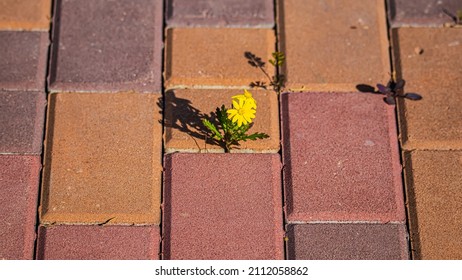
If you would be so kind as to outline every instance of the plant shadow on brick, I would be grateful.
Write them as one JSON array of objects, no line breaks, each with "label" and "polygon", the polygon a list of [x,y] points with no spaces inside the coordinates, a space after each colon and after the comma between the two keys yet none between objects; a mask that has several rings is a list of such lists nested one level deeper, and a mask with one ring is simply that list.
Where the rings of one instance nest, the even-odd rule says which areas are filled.
[{"label": "plant shadow on brick", "polygon": [[415,93],[404,93],[405,80],[401,79],[397,80],[396,82],[392,79],[385,85],[378,83],[377,86],[377,90],[372,86],[365,84],[359,84],[355,87],[361,92],[368,93],[386,95],[383,99],[386,104],[392,105],[396,104],[396,98],[403,98],[411,100],[422,100],[422,95]]},{"label": "plant shadow on brick", "polygon": [[451,12],[445,8],[442,8],[442,12],[446,15],[452,19],[452,22],[445,25],[452,27],[458,25],[462,25],[462,9],[457,10],[457,11],[455,14]]},{"label": "plant shadow on brick", "polygon": [[[285,85],[285,76],[281,74],[277,74],[273,76],[269,75],[266,69],[266,63],[262,59],[262,58],[257,56],[251,52],[248,51],[244,53],[244,57],[248,60],[248,64],[255,68],[259,68],[264,74],[268,80],[267,82],[263,81],[256,81],[252,82],[249,86],[253,88],[258,87],[256,88],[260,88],[267,89],[269,85],[275,92],[279,94],[283,89]],[[282,66],[285,61],[285,55],[281,52],[273,52],[272,55],[273,59],[270,59],[268,62],[275,67]]]},{"label": "plant shadow on brick", "polygon": [[202,119],[208,119],[212,120],[216,119],[216,115],[213,112],[209,115],[203,113],[198,109],[193,106],[191,100],[176,97],[173,90],[168,90],[165,94],[165,104],[163,105],[161,101],[157,102],[158,107],[162,109],[164,105],[167,112],[164,122],[165,127],[176,129],[189,135],[194,141],[199,150],[202,150],[199,145],[196,139],[205,139],[205,144],[217,145],[222,146],[220,142],[212,138],[208,137],[209,133],[205,125],[203,124]]}]

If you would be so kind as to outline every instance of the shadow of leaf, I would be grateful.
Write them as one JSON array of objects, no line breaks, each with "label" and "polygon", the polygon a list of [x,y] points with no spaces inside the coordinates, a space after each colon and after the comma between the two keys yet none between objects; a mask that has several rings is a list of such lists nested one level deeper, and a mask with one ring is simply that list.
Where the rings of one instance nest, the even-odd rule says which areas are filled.
[{"label": "shadow of leaf", "polygon": [[193,139],[200,150],[207,147],[200,147],[197,140],[205,141],[206,144],[217,145],[221,146],[221,143],[209,137],[210,133],[201,120],[207,119],[218,127],[217,119],[215,113],[205,114],[195,107],[190,100],[182,98],[176,97],[174,90],[169,90],[165,92],[165,103],[163,104],[160,102],[157,103],[158,107],[162,109],[165,108],[164,125],[167,128],[174,129],[188,134]]}]

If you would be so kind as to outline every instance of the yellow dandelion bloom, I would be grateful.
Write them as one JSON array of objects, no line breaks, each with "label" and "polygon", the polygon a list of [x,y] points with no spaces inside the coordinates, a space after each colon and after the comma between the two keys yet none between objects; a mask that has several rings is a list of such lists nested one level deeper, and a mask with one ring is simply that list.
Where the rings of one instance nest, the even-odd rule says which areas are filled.
[{"label": "yellow dandelion bloom", "polygon": [[233,124],[237,122],[238,126],[239,127],[241,127],[243,123],[244,125],[252,122],[253,121],[251,120],[255,118],[256,110],[253,108],[254,104],[252,103],[248,103],[244,100],[242,99],[232,100],[233,105],[233,109],[227,109],[228,119],[232,120]]},{"label": "yellow dandelion bloom", "polygon": [[243,100],[247,103],[254,109],[258,108],[255,100],[252,96],[252,94],[248,91],[244,89],[244,94],[232,96],[233,99],[242,100]]}]

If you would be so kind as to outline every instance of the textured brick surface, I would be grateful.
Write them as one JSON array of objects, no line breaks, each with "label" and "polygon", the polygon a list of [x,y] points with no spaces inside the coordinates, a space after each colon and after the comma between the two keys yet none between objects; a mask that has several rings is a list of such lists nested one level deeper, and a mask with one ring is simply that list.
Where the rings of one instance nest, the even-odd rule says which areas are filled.
[{"label": "textured brick surface", "polygon": [[333,0],[319,1],[321,0],[303,2],[299,0],[281,0],[279,6],[279,17],[278,21],[280,49],[286,54],[286,64],[282,67],[287,79],[286,87],[294,90],[347,91],[354,91],[357,84],[374,84],[381,81],[386,82],[389,78],[390,71],[384,2],[379,0],[364,1],[360,0],[337,1]]},{"label": "textured brick surface", "polygon": [[363,259],[379,260],[408,259],[407,233],[404,225],[394,224],[361,224],[301,224],[288,226],[288,258],[302,260],[306,259],[329,260],[365,260]]},{"label": "textured brick surface", "polygon": [[278,154],[183,154],[175,153],[165,157],[163,236],[163,255],[165,259],[280,259],[284,258],[282,219],[282,203],[280,183],[280,160]]},{"label": "textured brick surface", "polygon": [[141,0],[133,1],[129,0],[115,1],[106,0],[100,1],[62,0],[56,2],[56,15],[54,25],[52,63],[51,62],[50,82],[52,91],[90,91],[115,92],[119,91],[160,92],[161,88],[162,32],[162,24],[163,0]]},{"label": "textured brick surface", "polygon": [[[244,87],[255,81],[267,81],[266,77],[260,70],[249,65],[244,55],[245,52],[250,52],[266,61],[271,58],[271,54],[275,48],[275,39],[274,30],[268,29],[249,29],[229,28],[225,29],[213,28],[179,28],[166,30],[165,76],[167,88],[176,87],[212,87],[227,86]],[[267,65],[270,77],[275,74],[273,65]]]},{"label": "textured brick surface", "polygon": [[399,156],[394,113],[394,107],[384,103],[381,96],[362,93],[290,93],[281,95],[282,108],[284,183],[287,207],[287,219],[292,222],[297,221],[404,221],[404,207]]},{"label": "textured brick surface", "polygon": [[138,260],[149,259],[159,259],[160,235],[158,226],[141,227],[131,226],[58,226],[44,227],[39,227],[38,241],[37,258],[49,260]]},{"label": "textured brick surface", "polygon": [[50,94],[45,151],[45,170],[43,180],[41,210],[41,222],[47,224],[55,222],[60,223],[100,223],[110,220],[109,223],[128,224],[158,224],[160,220],[160,205],[162,133],[161,122],[162,118],[156,103],[159,98],[155,95],[142,95],[131,93],[107,94],[75,93]]},{"label": "textured brick surface", "polygon": [[0,30],[39,30],[48,31],[50,24],[51,0],[2,0],[0,3]]},{"label": "textured brick surface", "polygon": [[394,56],[398,74],[407,81],[406,92],[417,92],[424,98],[419,101],[401,100],[398,104],[403,145],[405,149],[462,149],[462,122],[458,121],[462,119],[462,71],[462,31],[457,28],[403,28],[393,30],[393,43],[395,52]]},{"label": "textured brick surface", "polygon": [[8,31],[1,31],[0,36],[0,89],[17,90],[29,90],[44,91],[46,74],[45,74],[47,59],[49,41],[47,32],[30,32]]},{"label": "textured brick surface", "polygon": [[[202,120],[205,116],[209,119],[212,112],[215,113],[216,108],[223,104],[230,108],[231,104],[231,97],[238,94],[242,94],[244,90],[227,89],[180,89],[176,90],[166,91],[165,112],[165,149],[167,153],[176,151],[193,152],[223,152],[223,148],[211,139],[209,139],[210,133],[206,127],[202,124]],[[248,133],[263,132],[271,136],[270,138],[254,141],[249,141],[243,142],[240,146],[233,149],[232,152],[277,152],[279,149],[279,126],[278,105],[277,94],[273,91],[253,90],[251,91],[258,104],[256,117],[254,120],[254,125]],[[205,140],[207,136],[208,141]]]},{"label": "textured brick surface", "polygon": [[452,18],[445,13],[442,10],[445,9],[456,16],[458,10],[462,10],[462,3],[458,0],[388,0],[389,5],[389,16],[393,27],[394,26],[440,26],[446,23],[452,22]]},{"label": "textured brick surface", "polygon": [[167,9],[166,13],[168,26],[193,26],[226,27],[261,27],[272,28],[274,24],[274,4],[272,0],[255,0],[251,1],[243,0],[201,0],[197,1],[183,0],[167,0]]},{"label": "textured brick surface", "polygon": [[0,153],[16,153],[41,154],[42,148],[45,106],[46,104],[45,93],[41,92],[16,92],[0,91]]},{"label": "textured brick surface", "polygon": [[462,182],[462,151],[413,151],[405,154],[406,174],[406,186],[409,203],[410,223],[411,240],[415,259],[462,259],[462,194],[461,190]]},{"label": "textured brick surface", "polygon": [[0,259],[32,259],[33,255],[35,236],[35,227],[37,203],[39,179],[39,174],[41,166],[39,156],[11,156],[1,155],[0,158],[0,255]]}]

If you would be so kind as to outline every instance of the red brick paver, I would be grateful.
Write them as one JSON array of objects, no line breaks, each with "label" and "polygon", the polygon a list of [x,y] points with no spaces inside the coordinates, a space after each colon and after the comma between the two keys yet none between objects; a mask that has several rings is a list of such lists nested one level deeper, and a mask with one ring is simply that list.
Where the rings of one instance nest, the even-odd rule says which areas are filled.
[{"label": "red brick paver", "polygon": [[27,91],[27,90],[44,91],[48,48],[49,41],[47,32],[31,32],[9,31],[0,31],[0,89]]},{"label": "red brick paver", "polygon": [[38,239],[37,259],[44,260],[128,260],[159,259],[159,255],[160,235],[158,226],[54,226],[46,227],[42,226],[39,228]]},{"label": "red brick paver", "polygon": [[39,174],[41,167],[39,156],[16,156],[0,155],[0,255],[0,259],[32,259],[33,255],[35,236],[35,224],[37,212],[37,203],[39,180]]},{"label": "red brick paver", "polygon": [[406,226],[397,224],[363,224],[359,223],[349,224],[344,224],[327,223],[323,224],[302,224],[290,225],[287,232],[288,238],[288,259],[324,259],[328,260],[339,259],[347,259],[358,260],[369,259],[373,260],[388,259],[408,259],[407,236]]},{"label": "red brick paver", "polygon": [[163,0],[111,1],[106,0],[98,1],[86,1],[83,5],[81,0],[67,0],[65,1],[56,1],[56,11],[53,36],[53,48],[50,69],[50,88],[52,92],[67,91],[116,92],[120,91],[161,92],[162,18]]},{"label": "red brick paver", "polygon": [[271,28],[274,26],[274,0],[255,0],[251,1],[243,0],[232,1],[224,0],[203,0],[199,1],[181,0],[166,0],[166,6],[167,26],[172,27],[198,26],[219,27],[248,27]]},{"label": "red brick paver", "polygon": [[46,100],[44,92],[28,92],[0,91],[0,153],[35,154],[40,155],[42,150],[44,120]]},{"label": "red brick paver", "polygon": [[287,207],[287,218],[289,222],[332,221],[376,221],[385,222],[396,221],[403,222],[405,218],[397,138],[393,108],[383,102],[382,97],[363,93],[289,93],[282,96],[281,104],[283,136],[284,183]]},{"label": "red brick paver", "polygon": [[172,154],[166,156],[164,180],[163,255],[164,259],[284,259],[283,241],[282,202],[280,183],[280,160],[278,154]]}]

